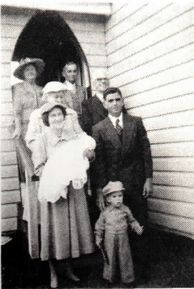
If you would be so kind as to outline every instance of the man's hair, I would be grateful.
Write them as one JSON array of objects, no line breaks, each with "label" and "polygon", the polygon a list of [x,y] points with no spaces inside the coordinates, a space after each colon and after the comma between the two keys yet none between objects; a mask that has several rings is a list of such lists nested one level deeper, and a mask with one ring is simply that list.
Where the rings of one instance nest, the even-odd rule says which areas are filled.
[{"label": "man's hair", "polygon": [[64,68],[69,65],[76,65],[77,68],[77,63],[76,63],[73,61],[68,61],[64,64],[63,68]]},{"label": "man's hair", "polygon": [[103,98],[106,100],[107,95],[117,93],[122,97],[122,94],[119,88],[115,87],[110,87],[106,89],[103,93]]},{"label": "man's hair", "polygon": [[48,121],[49,115],[49,113],[55,108],[57,108],[61,109],[61,110],[63,114],[65,119],[66,113],[66,109],[63,107],[59,105],[57,105],[53,107],[53,109],[49,110],[51,111],[45,112],[42,114],[42,120],[44,125],[48,127],[50,126],[49,119]]}]

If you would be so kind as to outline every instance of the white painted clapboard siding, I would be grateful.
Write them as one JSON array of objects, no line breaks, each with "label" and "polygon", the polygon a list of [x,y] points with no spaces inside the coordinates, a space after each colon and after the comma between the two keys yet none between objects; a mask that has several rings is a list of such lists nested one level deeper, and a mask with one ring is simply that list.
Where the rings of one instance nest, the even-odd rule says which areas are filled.
[{"label": "white painted clapboard siding", "polygon": [[108,69],[111,85],[120,87],[125,99],[125,105],[130,114],[142,117],[151,143],[154,167],[154,192],[149,201],[149,208],[150,222],[159,226],[163,229],[194,238],[194,129],[194,91],[193,87],[194,75],[194,44],[192,36],[194,32],[193,19],[193,7],[191,2],[185,1],[185,3],[165,1],[141,1],[133,2],[125,1],[119,6],[113,5],[113,14],[106,25],[106,41]]},{"label": "white painted clapboard siding", "polygon": [[[1,31],[1,51],[2,77],[1,86],[2,90],[1,97],[1,110],[2,114],[1,121],[1,145],[2,187],[1,185],[2,192],[1,196],[2,204],[2,231],[4,232],[18,229],[17,228],[18,215],[17,204],[20,201],[20,185],[18,179],[17,161],[16,157],[15,144],[12,138],[12,133],[9,127],[13,122],[13,113],[10,78],[10,65],[15,45],[24,27],[30,19],[34,12],[29,10],[17,10],[15,7],[14,9],[3,9],[1,17],[2,30]],[[101,17],[81,17],[78,15],[65,14],[61,12],[60,13],[77,38],[85,54],[89,64],[90,70],[99,69],[107,66],[105,43],[104,22]],[[16,9],[17,13],[13,10]]]}]

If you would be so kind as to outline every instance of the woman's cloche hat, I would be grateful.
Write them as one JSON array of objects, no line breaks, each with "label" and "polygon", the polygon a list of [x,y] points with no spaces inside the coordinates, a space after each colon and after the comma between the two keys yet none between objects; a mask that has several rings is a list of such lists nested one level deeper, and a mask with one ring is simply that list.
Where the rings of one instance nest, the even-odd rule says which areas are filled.
[{"label": "woman's cloche hat", "polygon": [[114,192],[126,190],[125,189],[122,183],[123,182],[117,181],[109,181],[107,185],[104,187],[102,191],[104,196],[108,196],[107,195],[112,193]]},{"label": "woman's cloche hat", "polygon": [[52,81],[48,82],[44,87],[43,90],[43,94],[46,94],[50,92],[54,92],[65,91],[66,89],[66,88],[63,83],[56,81]]},{"label": "woman's cloche hat", "polygon": [[66,106],[62,105],[64,104],[53,102],[55,103],[45,103],[41,108],[41,115],[42,115],[47,112],[49,112],[56,107],[60,107],[66,109]]},{"label": "woman's cloche hat", "polygon": [[14,76],[18,78],[23,80],[24,78],[24,69],[29,65],[33,65],[35,66],[37,71],[37,75],[40,75],[44,69],[45,64],[43,60],[39,58],[25,58],[20,60],[20,64],[19,65],[14,72]]}]

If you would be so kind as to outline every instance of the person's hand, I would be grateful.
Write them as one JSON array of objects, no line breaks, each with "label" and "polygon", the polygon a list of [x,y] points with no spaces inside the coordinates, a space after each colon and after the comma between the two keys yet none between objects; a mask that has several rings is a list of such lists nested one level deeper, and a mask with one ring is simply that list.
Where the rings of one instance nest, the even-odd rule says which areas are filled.
[{"label": "person's hand", "polygon": [[133,222],[131,226],[133,231],[134,231],[139,235],[141,235],[143,233],[144,227],[142,226],[137,222]]},{"label": "person's hand", "polygon": [[41,167],[36,168],[34,172],[35,175],[41,177],[44,166],[39,166]]},{"label": "person's hand", "polygon": [[144,198],[148,198],[148,196],[150,196],[152,194],[153,190],[152,180],[151,178],[147,178],[144,185],[143,190],[143,194],[142,194]]},{"label": "person's hand", "polygon": [[102,240],[98,238],[96,238],[96,246],[99,248],[101,248]]},{"label": "person's hand", "polygon": [[12,136],[14,139],[19,139],[21,137],[22,131],[20,127],[17,127],[14,132]]},{"label": "person's hand", "polygon": [[88,158],[88,160],[92,160],[93,159],[95,155],[94,150],[90,149],[86,149],[85,151],[84,149],[83,156]]},{"label": "person's hand", "polygon": [[105,207],[104,197],[103,196],[102,189],[97,189],[97,198],[96,203],[98,207],[100,210],[101,211],[103,211]]}]

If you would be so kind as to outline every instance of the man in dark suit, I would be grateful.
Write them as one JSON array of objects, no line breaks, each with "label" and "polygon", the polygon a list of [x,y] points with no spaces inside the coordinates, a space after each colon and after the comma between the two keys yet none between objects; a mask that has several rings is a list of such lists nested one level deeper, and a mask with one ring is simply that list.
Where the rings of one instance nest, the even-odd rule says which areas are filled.
[{"label": "man in dark suit", "polygon": [[129,206],[133,213],[135,218],[144,226],[145,233],[143,237],[138,237],[133,244],[137,244],[137,253],[143,269],[144,269],[147,262],[147,239],[146,235],[147,215],[147,210],[146,199],[152,191],[152,162],[150,145],[145,128],[140,117],[131,116],[126,113],[123,113],[123,100],[121,92],[118,88],[111,87],[104,91],[104,104],[108,112],[108,117],[94,126],[93,129],[93,136],[97,144],[96,150],[95,171],[95,184],[97,191],[97,201],[98,205],[101,210],[104,208],[104,203],[102,193],[102,188],[110,181],[121,181],[125,188],[125,192],[124,196],[125,204]]},{"label": "man in dark suit", "polygon": [[95,93],[92,97],[82,102],[82,126],[83,130],[87,132],[90,136],[92,132],[92,126],[96,124],[100,121],[107,117],[108,113],[103,104],[104,103],[103,92],[108,88],[109,84],[109,82],[105,71],[103,70],[99,70],[94,73],[93,77],[93,86]]}]

